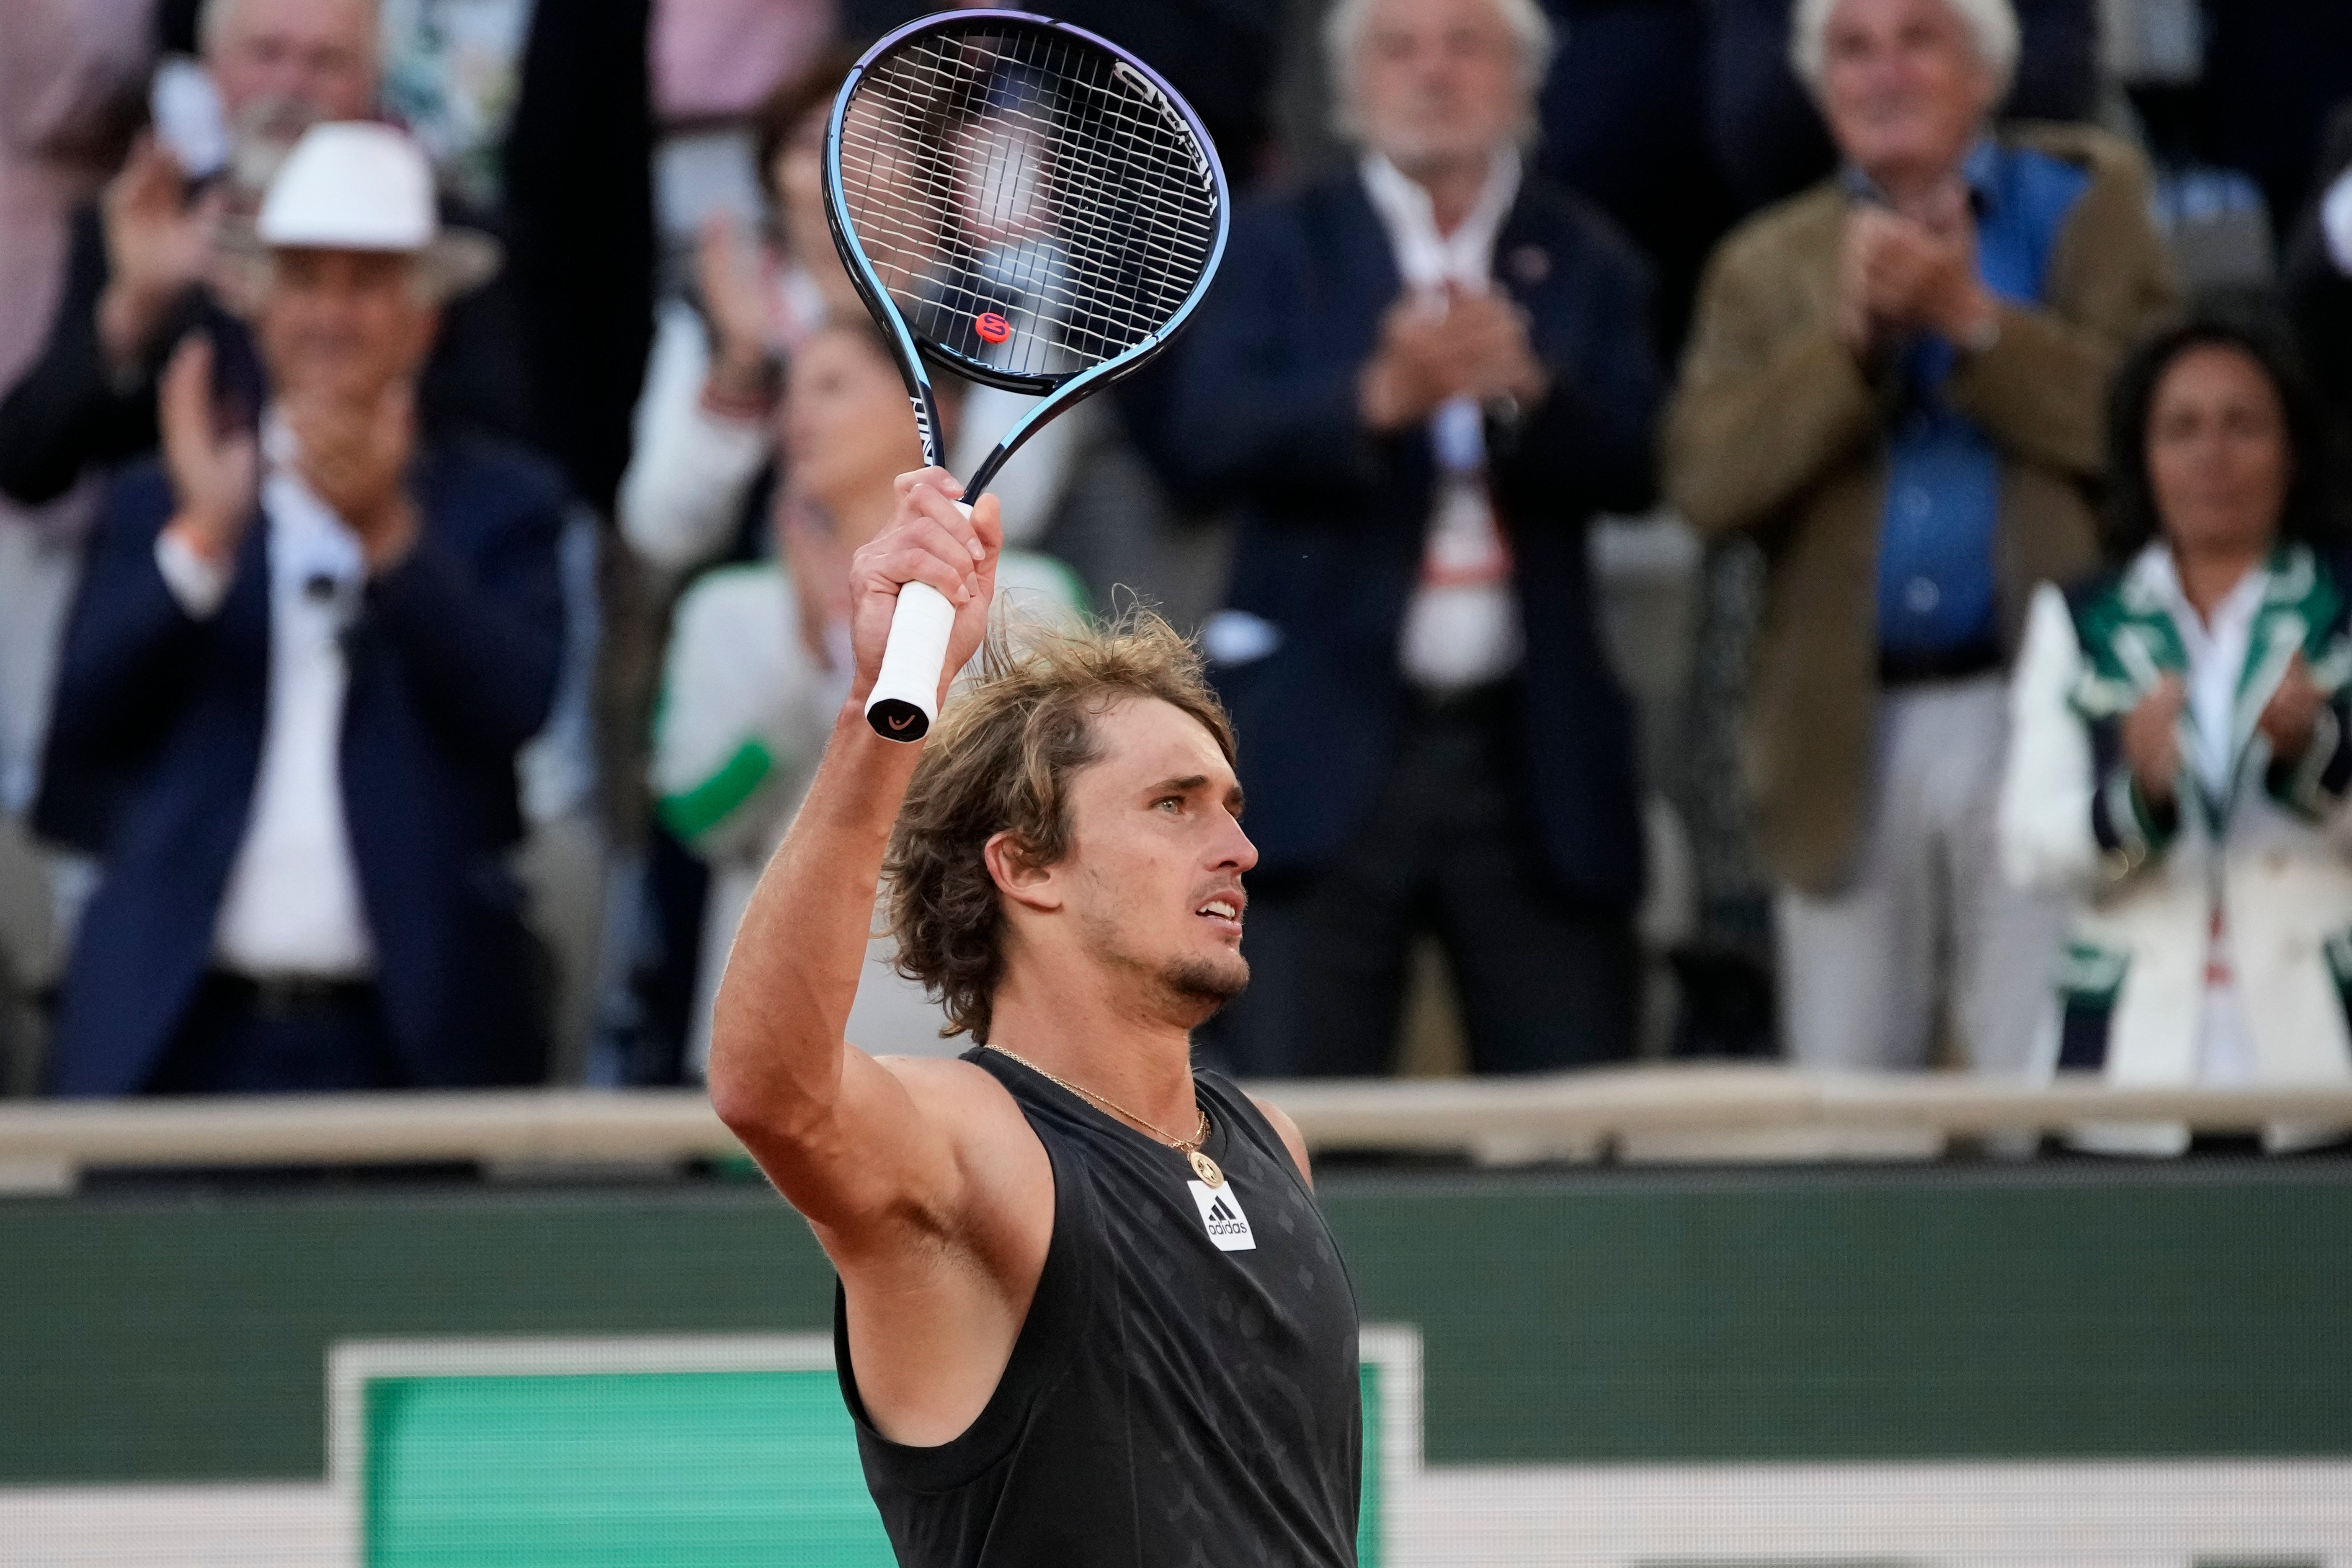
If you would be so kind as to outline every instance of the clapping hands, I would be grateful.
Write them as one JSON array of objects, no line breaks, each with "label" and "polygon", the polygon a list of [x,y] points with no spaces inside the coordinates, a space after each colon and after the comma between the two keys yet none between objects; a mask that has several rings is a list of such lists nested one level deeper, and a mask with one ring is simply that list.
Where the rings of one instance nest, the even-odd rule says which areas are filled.
[{"label": "clapping hands", "polygon": [[1360,383],[1360,409],[1369,427],[1386,433],[1427,418],[1438,405],[1460,395],[1486,404],[1507,398],[1525,407],[1540,402],[1550,388],[1549,374],[1532,351],[1527,314],[1501,292],[1469,290],[1450,283],[1443,294],[1408,294],[1391,305],[1383,319],[1381,342]]},{"label": "clapping hands", "polygon": [[1954,186],[1923,216],[1907,216],[1876,205],[1857,205],[1848,216],[1839,251],[1835,327],[1841,340],[1864,364],[1874,364],[1900,334],[1930,330],[1956,343],[1968,343],[1997,317],[1997,304],[1978,276],[1976,227],[1964,186]]},{"label": "clapping hands", "polygon": [[163,459],[177,508],[168,529],[204,560],[224,565],[232,560],[256,510],[258,480],[258,451],[251,434],[221,430],[212,395],[214,352],[208,340],[192,336],[177,346],[160,380],[158,414]]}]

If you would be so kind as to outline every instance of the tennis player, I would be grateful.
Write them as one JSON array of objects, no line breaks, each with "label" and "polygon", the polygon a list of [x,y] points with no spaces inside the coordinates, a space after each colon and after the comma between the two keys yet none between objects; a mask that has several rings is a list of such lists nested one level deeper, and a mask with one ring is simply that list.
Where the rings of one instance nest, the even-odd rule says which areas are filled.
[{"label": "tennis player", "polygon": [[[718,1110],[814,1229],[839,1273],[835,1355],[869,1487],[906,1568],[1352,1566],[1361,1457],[1356,1320],[1351,1285],[1312,1199],[1305,1147],[1286,1117],[1191,1063],[1190,1033],[1244,987],[1242,879],[1256,857],[1242,828],[1230,728],[1190,646],[1154,618],[1096,633],[1039,634],[1013,655],[998,645],[923,742],[879,740],[863,717],[901,584],[927,582],[957,604],[948,670],[961,669],[983,642],[1002,535],[993,495],[962,515],[956,479],[932,468],[900,478],[898,514],[852,565],[855,682],[804,804],[751,899],[718,996],[709,1082]],[[959,1059],[873,1058],[844,1040],[880,878],[902,968],[940,994],[949,1018],[979,1043]]]}]

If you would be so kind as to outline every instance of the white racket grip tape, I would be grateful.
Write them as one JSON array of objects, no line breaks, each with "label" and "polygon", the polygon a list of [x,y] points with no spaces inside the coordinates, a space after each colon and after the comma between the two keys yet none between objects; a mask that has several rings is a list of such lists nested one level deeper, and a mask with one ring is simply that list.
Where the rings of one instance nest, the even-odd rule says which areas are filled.
[{"label": "white racket grip tape", "polygon": [[[869,725],[885,739],[908,743],[922,738],[938,718],[939,698],[956,614],[955,604],[927,584],[910,581],[900,586],[879,670],[865,710]],[[959,504],[968,516],[971,508]]]}]

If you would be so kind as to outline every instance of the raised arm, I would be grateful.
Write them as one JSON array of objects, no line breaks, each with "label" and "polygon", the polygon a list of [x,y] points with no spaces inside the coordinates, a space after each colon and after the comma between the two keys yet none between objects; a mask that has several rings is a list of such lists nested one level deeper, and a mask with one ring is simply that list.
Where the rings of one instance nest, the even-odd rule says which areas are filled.
[{"label": "raised arm", "polygon": [[844,1032],[866,956],[879,874],[893,825],[923,748],[879,739],[862,718],[901,584],[922,580],[958,601],[948,668],[960,668],[980,645],[992,593],[1001,537],[994,499],[985,497],[967,521],[950,499],[959,489],[940,469],[901,478],[899,510],[889,529],[858,553],[851,570],[856,675],[808,796],[748,904],[716,1002],[709,1082],[715,1107],[790,1202],[812,1221],[837,1265],[889,1252],[917,1234],[934,1239],[959,1224],[967,1158],[958,1105],[982,1075],[961,1063],[877,1061],[846,1043]]}]

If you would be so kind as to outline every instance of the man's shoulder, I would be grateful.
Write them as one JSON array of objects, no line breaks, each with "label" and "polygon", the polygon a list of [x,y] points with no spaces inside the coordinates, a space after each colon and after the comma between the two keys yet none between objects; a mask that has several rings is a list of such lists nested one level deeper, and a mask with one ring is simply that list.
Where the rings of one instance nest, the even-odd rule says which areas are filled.
[{"label": "man's shoulder", "polygon": [[1826,255],[1834,251],[1850,200],[1834,179],[1830,178],[1769,205],[1737,224],[1719,244],[1716,265],[1726,269],[1779,268],[1800,256]]},{"label": "man's shoulder", "polygon": [[1604,210],[1581,194],[1532,170],[1526,174],[1498,240],[1498,266],[1510,265],[1499,253],[1532,240],[1567,261],[1568,265],[1602,268],[1631,277],[1647,277],[1651,266],[1640,250]]},{"label": "man's shoulder", "polygon": [[962,1147],[967,1173],[984,1186],[1018,1183],[1026,1173],[1017,1160],[1006,1157],[1041,1144],[1012,1089],[988,1068],[966,1057],[921,1057],[886,1055],[872,1058],[899,1081],[919,1114],[934,1125],[946,1128]]},{"label": "man's shoulder", "polygon": [[2057,121],[2021,121],[2008,127],[2001,132],[2001,142],[2011,148],[2069,166],[2088,176],[2095,184],[2126,184],[2137,189],[2149,182],[2149,167],[2144,155],[2129,141],[2094,125]]}]

